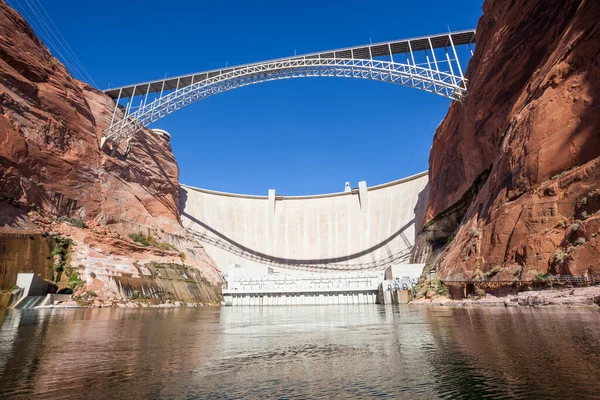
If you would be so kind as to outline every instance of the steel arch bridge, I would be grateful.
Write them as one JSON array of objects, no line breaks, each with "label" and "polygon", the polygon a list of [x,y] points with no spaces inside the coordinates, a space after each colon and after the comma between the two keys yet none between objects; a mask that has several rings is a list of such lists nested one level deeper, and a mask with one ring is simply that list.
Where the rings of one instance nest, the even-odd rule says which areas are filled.
[{"label": "steel arch bridge", "polygon": [[337,77],[366,79],[392,83],[415,88],[461,102],[467,90],[467,84],[456,48],[467,45],[472,56],[475,42],[475,29],[434,35],[372,44],[271,60],[213,70],[110,89],[105,91],[116,103],[109,128],[104,133],[101,146],[110,148],[114,154],[121,143],[127,142],[141,127],[145,127],[178,110],[199,100],[230,90],[258,83],[276,80],[307,77]]}]

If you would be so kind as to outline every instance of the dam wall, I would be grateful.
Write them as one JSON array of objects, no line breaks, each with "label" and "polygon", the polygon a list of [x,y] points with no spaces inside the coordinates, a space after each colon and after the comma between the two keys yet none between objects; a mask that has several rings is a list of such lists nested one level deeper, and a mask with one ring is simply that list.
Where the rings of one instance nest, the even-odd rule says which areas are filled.
[{"label": "dam wall", "polygon": [[346,192],[309,196],[283,196],[270,189],[268,196],[243,195],[219,192],[180,185],[180,211],[183,225],[200,240],[210,255],[224,274],[235,264],[247,267],[268,265],[275,270],[286,268],[318,271],[339,270],[384,269],[393,264],[408,263],[416,233],[419,229],[428,195],[427,171],[401,180],[367,188],[366,182],[360,182],[359,187]]}]

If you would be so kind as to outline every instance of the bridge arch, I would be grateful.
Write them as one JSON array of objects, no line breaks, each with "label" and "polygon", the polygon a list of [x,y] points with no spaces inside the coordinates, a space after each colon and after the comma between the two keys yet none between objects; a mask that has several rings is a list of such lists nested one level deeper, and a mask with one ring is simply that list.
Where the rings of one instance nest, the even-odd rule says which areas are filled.
[{"label": "bridge arch", "polygon": [[[205,98],[241,87],[274,80],[313,77],[338,77],[381,81],[415,88],[460,101],[467,91],[467,84],[455,46],[475,44],[475,30],[469,30],[444,34],[369,45],[266,61],[128,86],[104,91],[117,101],[110,126],[104,134],[103,146],[107,144],[115,150],[122,141],[127,141],[141,127],[145,127],[178,110]],[[424,55],[423,62],[419,63],[415,55],[422,50]],[[404,54],[406,61],[398,62],[398,54]],[[436,55],[436,49],[444,49],[442,57]],[[122,111],[123,118],[116,118],[119,107]],[[140,97],[139,105],[134,106],[135,97]],[[125,106],[119,103],[127,99]]]}]

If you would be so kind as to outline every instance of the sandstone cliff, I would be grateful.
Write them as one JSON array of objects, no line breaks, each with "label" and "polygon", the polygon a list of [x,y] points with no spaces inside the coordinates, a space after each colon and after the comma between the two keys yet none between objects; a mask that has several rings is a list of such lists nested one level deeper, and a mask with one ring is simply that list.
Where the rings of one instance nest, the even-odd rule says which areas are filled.
[{"label": "sandstone cliff", "polygon": [[[28,234],[35,243],[59,236],[71,239],[64,249],[51,249],[55,271],[47,276],[66,284],[68,279],[77,282],[77,276],[84,281],[82,290],[93,290],[102,297],[118,298],[130,294],[127,288],[136,287],[138,297],[148,295],[143,282],[148,281],[154,292],[161,275],[152,272],[172,266],[181,279],[171,276],[168,281],[181,281],[181,288],[170,288],[171,292],[194,293],[199,295],[171,296],[176,300],[215,302],[219,296],[220,274],[202,248],[187,235],[180,223],[178,209],[178,167],[168,142],[149,131],[139,132],[132,142],[132,151],[126,156],[109,157],[101,151],[99,145],[102,133],[109,125],[114,105],[111,99],[84,83],[74,80],[62,64],[52,56],[19,14],[0,1],[0,236],[15,243],[11,235]],[[26,246],[3,246],[0,256],[0,287],[10,287],[14,270],[39,270],[39,258],[14,257],[28,252]],[[120,278],[139,279],[124,287]],[[137,234],[137,244],[129,238],[129,234]],[[202,289],[187,288],[188,284]]]},{"label": "sandstone cliff", "polygon": [[520,1],[486,0],[477,29],[477,49],[467,71],[469,93],[463,103],[452,103],[447,115],[436,131],[429,161],[430,193],[423,228],[417,240],[414,259],[436,267],[443,280],[470,280],[493,276],[499,280],[528,280],[545,273],[575,274],[600,273],[600,106],[600,2],[580,0],[559,1],[527,0]]}]

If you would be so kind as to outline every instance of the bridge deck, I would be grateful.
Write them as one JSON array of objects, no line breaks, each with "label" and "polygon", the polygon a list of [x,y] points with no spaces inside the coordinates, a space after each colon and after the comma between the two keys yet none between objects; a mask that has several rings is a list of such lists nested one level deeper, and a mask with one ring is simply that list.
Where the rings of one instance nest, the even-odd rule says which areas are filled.
[{"label": "bridge deck", "polygon": [[458,31],[434,35],[418,37],[359,46],[293,56],[217,69],[152,81],[144,82],[126,86],[108,89],[104,92],[115,100],[119,98],[128,98],[134,95],[139,95],[149,93],[156,93],[166,90],[170,90],[187,86],[202,80],[249,66],[281,60],[286,60],[320,58],[366,59],[393,55],[425,50],[448,47],[451,43],[455,46],[475,43],[475,30]]}]

